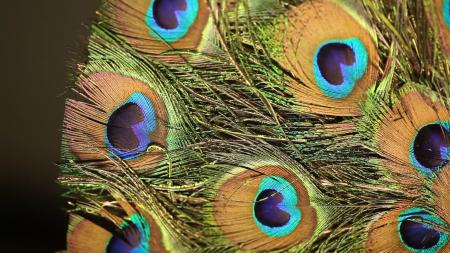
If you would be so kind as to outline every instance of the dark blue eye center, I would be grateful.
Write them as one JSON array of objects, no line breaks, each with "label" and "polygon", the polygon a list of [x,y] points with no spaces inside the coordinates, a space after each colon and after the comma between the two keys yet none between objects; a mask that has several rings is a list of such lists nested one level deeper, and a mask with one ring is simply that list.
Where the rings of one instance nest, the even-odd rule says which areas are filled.
[{"label": "dark blue eye center", "polygon": [[135,125],[143,121],[144,119],[144,115],[141,109],[137,104],[133,103],[127,103],[122,106],[112,113],[107,124],[107,137],[112,146],[117,149],[125,151],[129,151],[134,149],[139,146],[139,141],[132,128]]},{"label": "dark blue eye center", "polygon": [[271,227],[281,227],[285,225],[289,222],[290,218],[290,214],[280,209],[278,205],[283,201],[283,197],[281,193],[275,190],[271,189],[266,189],[259,193],[256,199],[256,204],[255,202],[254,209],[255,215],[258,221],[262,224]]},{"label": "dark blue eye center", "polygon": [[344,76],[341,69],[341,64],[352,65],[355,61],[355,53],[350,46],[343,43],[328,43],[322,47],[318,53],[317,57],[317,61],[319,69],[323,77],[331,84],[336,85],[341,85],[344,81]]},{"label": "dark blue eye center", "polygon": [[140,245],[141,237],[140,231],[135,224],[130,223],[125,227],[118,232],[117,234],[112,237],[106,249],[106,253],[132,253],[132,250],[136,248]]},{"label": "dark blue eye center", "polygon": [[165,29],[176,29],[179,25],[179,21],[176,14],[176,11],[181,11],[186,10],[187,6],[186,0],[155,0],[153,10],[154,19],[159,26]]},{"label": "dark blue eye center", "polygon": [[423,166],[433,171],[434,172],[448,162],[448,150],[447,150],[450,146],[450,132],[444,127],[440,124],[430,124],[420,129],[414,141],[413,148],[414,155],[417,161]]},{"label": "dark blue eye center", "polygon": [[419,216],[411,216],[402,221],[400,227],[400,234],[404,243],[410,247],[414,249],[428,249],[433,247],[437,245],[440,239],[440,232],[432,227],[430,224],[425,224],[426,221],[421,222],[422,218]]}]

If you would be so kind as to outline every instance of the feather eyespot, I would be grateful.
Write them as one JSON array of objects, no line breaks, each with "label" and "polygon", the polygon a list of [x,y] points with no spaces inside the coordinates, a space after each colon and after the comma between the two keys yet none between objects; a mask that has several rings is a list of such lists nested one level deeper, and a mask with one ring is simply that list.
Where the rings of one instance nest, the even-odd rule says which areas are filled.
[{"label": "feather eyespot", "polygon": [[71,253],[140,253],[157,252],[167,252],[166,246],[163,239],[163,233],[158,223],[156,223],[151,214],[146,211],[140,210],[124,210],[132,212],[126,216],[118,216],[111,214],[106,216],[100,215],[108,213],[106,210],[102,210],[94,220],[88,219],[75,215],[71,216],[69,234],[68,232],[67,250]]},{"label": "feather eyespot", "polygon": [[224,178],[221,182],[214,201],[214,219],[224,236],[235,244],[240,245],[245,249],[262,250],[264,251],[291,247],[305,242],[311,239],[316,231],[318,219],[316,209],[310,204],[310,197],[306,187],[298,177],[287,169],[276,166],[263,166],[248,170],[242,170],[236,169],[234,176]]},{"label": "feather eyespot", "polygon": [[325,43],[317,49],[314,58],[314,76],[317,84],[322,92],[328,97],[338,99],[347,97],[352,91],[358,80],[362,78],[366,70],[368,62],[368,53],[363,43],[357,38],[350,38],[345,40],[333,40]]},{"label": "feather eyespot", "polygon": [[127,161],[136,168],[147,168],[157,164],[163,158],[163,153],[159,150],[149,150],[149,146],[156,145],[164,148],[168,147],[168,116],[166,104],[160,94],[146,83],[126,76],[107,72],[92,73],[87,77],[80,80],[79,86],[86,101],[68,100],[67,105],[65,123],[66,136],[70,150],[80,161],[95,161],[100,167],[108,168],[115,165],[106,162],[110,159],[119,159]]},{"label": "feather eyespot", "polygon": [[404,253],[410,252],[417,253],[426,253],[447,252],[449,247],[448,242],[449,238],[447,230],[448,224],[436,215],[431,213],[422,207],[404,207],[388,211],[371,224],[365,248],[365,252],[392,252],[392,251]]},{"label": "feather eyespot", "polygon": [[175,52],[175,50],[185,51],[184,50],[203,52],[203,46],[209,45],[209,35],[211,35],[212,30],[208,24],[210,23],[210,14],[208,4],[206,0],[116,0],[112,1],[108,1],[105,16],[109,18],[105,21],[111,24],[113,29],[119,36],[127,41],[137,51],[153,58],[167,62],[183,62],[193,55],[180,52]]},{"label": "feather eyespot", "polygon": [[155,0],[150,3],[147,13],[145,22],[149,28],[151,37],[169,42],[175,42],[182,38],[189,30],[194,23],[199,12],[199,4],[198,0]]},{"label": "feather eyespot", "polygon": [[279,63],[297,78],[289,81],[289,86],[294,96],[293,101],[299,110],[327,115],[344,116],[361,115],[359,104],[364,100],[368,88],[375,84],[378,77],[378,65],[380,60],[377,49],[377,42],[368,26],[356,14],[349,11],[335,1],[319,0],[315,1],[306,1],[290,9],[287,13],[287,24],[280,24],[284,32],[280,39],[285,53],[278,57]]},{"label": "feather eyespot", "polygon": [[439,230],[438,226],[445,226],[445,223],[435,216],[420,208],[412,208],[402,212],[399,216],[398,229],[400,239],[410,251],[415,252],[436,252],[446,244],[448,240],[448,234]]},{"label": "feather eyespot", "polygon": [[[422,184],[423,177],[434,179],[437,174],[440,174],[450,158],[450,119],[448,109],[441,101],[433,99],[433,93],[425,90],[421,91],[415,89],[410,86],[405,86],[400,92],[402,93],[392,107],[387,111],[381,114],[380,120],[375,125],[377,130],[373,136],[375,144],[380,154],[385,158],[380,164],[389,170],[399,175],[414,175],[414,180],[413,178],[402,180],[411,184]],[[377,105],[375,108],[383,105]]]},{"label": "feather eyespot", "polygon": [[423,174],[427,176],[430,176],[436,173],[448,162],[450,154],[450,123],[446,122],[438,122],[426,125],[420,128],[414,138],[410,148],[410,159],[413,165]]}]

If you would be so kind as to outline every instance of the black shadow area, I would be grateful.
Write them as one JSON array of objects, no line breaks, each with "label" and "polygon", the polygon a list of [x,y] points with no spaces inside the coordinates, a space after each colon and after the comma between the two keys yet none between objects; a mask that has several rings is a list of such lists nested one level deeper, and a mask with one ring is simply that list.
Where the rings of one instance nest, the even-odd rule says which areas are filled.
[{"label": "black shadow area", "polygon": [[1,75],[0,100],[0,215],[1,223],[0,252],[10,253],[21,252],[37,253],[42,252],[53,252],[64,249],[67,226],[67,218],[64,211],[64,201],[61,197],[62,191],[56,182],[58,168],[54,165],[58,160],[65,93],[72,84],[70,74],[74,59],[85,53],[88,30],[83,24],[89,24],[95,17],[95,11],[101,0],[11,0],[2,2],[0,10],[0,71]]}]

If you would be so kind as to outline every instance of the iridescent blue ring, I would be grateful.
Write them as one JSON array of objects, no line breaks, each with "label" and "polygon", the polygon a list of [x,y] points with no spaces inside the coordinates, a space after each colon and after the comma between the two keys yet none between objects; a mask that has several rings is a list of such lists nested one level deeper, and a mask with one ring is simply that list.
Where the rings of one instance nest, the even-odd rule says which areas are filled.
[{"label": "iridescent blue ring", "polygon": [[156,39],[165,41],[170,43],[175,42],[179,40],[188,33],[191,27],[194,23],[198,15],[199,11],[199,0],[186,0],[186,10],[175,10],[175,14],[178,21],[178,26],[173,29],[166,29],[160,26],[154,16],[154,7],[156,0],[152,0],[147,11],[146,16],[145,22],[149,28],[149,32],[152,37]]},{"label": "iridescent blue ring", "polygon": [[[438,230],[438,228],[434,229],[433,225],[447,227],[448,225],[436,216],[431,214],[424,209],[420,207],[415,207],[401,212],[398,218],[398,222],[397,229],[400,240],[405,246],[409,251],[416,253],[434,253],[438,252],[441,248],[447,244],[448,240],[448,233]],[[416,224],[414,228],[412,228],[416,230],[409,234],[421,243],[425,243],[427,239],[430,244],[430,238],[426,238],[427,235],[433,233],[434,235],[438,235],[438,238],[433,238],[434,245],[427,245],[427,247],[417,248],[411,247],[411,245],[408,245],[405,235],[402,234],[401,229],[402,224],[407,221],[412,222]],[[419,221],[410,221],[414,218],[419,218],[424,221],[424,224],[420,224]]]},{"label": "iridescent blue ring", "polygon": [[272,237],[281,237],[286,236],[293,232],[300,222],[302,217],[302,213],[297,205],[298,201],[298,195],[296,189],[288,181],[281,177],[275,176],[267,176],[262,179],[259,185],[258,191],[255,193],[255,204],[260,193],[266,190],[273,190],[281,194],[283,199],[277,206],[277,208],[289,214],[289,219],[284,225],[280,226],[268,226],[260,222],[256,216],[254,208],[253,209],[253,217],[257,225],[267,236]]},{"label": "iridescent blue ring", "polygon": [[152,141],[150,137],[150,133],[156,130],[157,126],[157,117],[155,108],[151,100],[143,94],[139,92],[135,92],[124,102],[118,106],[110,113],[109,118],[118,109],[125,105],[130,103],[135,104],[141,109],[145,119],[133,126],[130,127],[138,141],[138,146],[131,150],[123,150],[116,147],[112,144],[108,137],[107,133],[108,129],[108,124],[105,129],[104,134],[104,138],[106,146],[110,153],[121,158],[121,159],[128,160],[136,158],[142,155],[147,149],[151,145]]},{"label": "iridescent blue ring", "polygon": [[431,123],[421,126],[416,133],[416,134],[412,140],[410,145],[409,148],[409,157],[410,161],[415,168],[424,176],[431,178],[435,176],[438,171],[450,160],[450,146],[448,147],[442,147],[440,151],[441,155],[442,162],[438,167],[434,168],[429,168],[421,164],[418,160],[415,154],[414,149],[415,140],[422,129],[426,127],[431,125],[438,124],[447,131],[450,132],[450,122],[444,121],[436,121]]},{"label": "iridescent blue ring", "polygon": [[[360,39],[355,37],[356,38],[352,38],[341,40],[331,40],[326,42],[319,46],[314,55],[313,61],[313,70],[316,83],[324,95],[334,99],[339,99],[347,97],[353,90],[358,80],[362,78],[366,71],[369,59],[367,51],[363,43]],[[326,79],[320,69],[318,59],[319,54],[324,47],[333,43],[345,45],[352,49],[355,57],[354,63],[350,65],[340,64],[340,70],[343,77],[343,82],[340,84],[332,84],[328,81]]]}]

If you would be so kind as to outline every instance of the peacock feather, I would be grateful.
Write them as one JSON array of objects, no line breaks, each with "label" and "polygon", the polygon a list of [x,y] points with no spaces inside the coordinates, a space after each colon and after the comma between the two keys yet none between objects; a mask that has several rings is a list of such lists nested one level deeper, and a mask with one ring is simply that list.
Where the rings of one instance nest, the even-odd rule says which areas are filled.
[{"label": "peacock feather", "polygon": [[377,0],[103,0],[96,22],[92,25],[86,61],[79,63],[72,93],[66,101],[59,181],[66,189],[67,207],[71,220],[67,237],[67,253],[220,252],[407,252],[422,253],[449,252],[450,197],[450,0],[397,1]]}]

